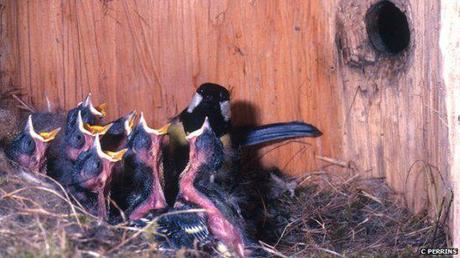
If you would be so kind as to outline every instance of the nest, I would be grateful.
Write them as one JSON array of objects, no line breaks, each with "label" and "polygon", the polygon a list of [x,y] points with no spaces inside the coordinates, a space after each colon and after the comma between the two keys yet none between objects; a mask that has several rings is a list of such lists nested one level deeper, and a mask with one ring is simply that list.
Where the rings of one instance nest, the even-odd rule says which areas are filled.
[{"label": "nest", "polygon": [[[427,215],[415,216],[397,204],[391,190],[380,180],[354,178],[334,183],[325,177],[327,184],[313,183],[297,188],[293,196],[286,192],[276,202],[267,204],[267,209],[277,209],[284,212],[277,214],[278,218],[267,218],[279,221],[278,227],[271,231],[278,239],[273,243],[262,243],[268,252],[281,257],[290,256],[315,257],[319,255],[328,256],[417,256],[419,248],[427,246],[447,246],[447,239],[439,223],[433,223]],[[155,242],[151,240],[156,228],[132,229],[123,224],[112,226],[102,222],[93,216],[66,194],[63,188],[54,183],[37,183],[45,180],[27,182],[21,174],[11,172],[0,174],[0,256],[22,257],[31,255],[36,256],[132,256],[142,254],[149,256],[158,256]],[[196,251],[190,250],[180,250],[175,255],[184,254]]]},{"label": "nest", "polygon": [[[283,257],[294,256],[302,257],[365,256],[418,256],[418,249],[425,246],[447,247],[447,238],[441,222],[431,220],[427,214],[414,215],[400,205],[391,189],[380,179],[363,179],[357,176],[346,179],[334,177],[324,173],[319,174],[309,173],[305,177],[292,180],[298,182],[316,178],[301,187],[297,185],[264,205],[268,230],[264,231],[261,243],[266,251],[275,256]],[[157,252],[157,245],[150,235],[155,233],[155,225],[142,229],[129,228],[126,224],[109,225],[90,214],[67,194],[62,186],[45,176],[28,174],[12,167],[0,148],[0,257],[33,257],[65,256],[80,257],[119,256],[130,257],[142,255],[149,257],[163,256]],[[171,255],[184,257],[188,254],[204,255],[195,250],[177,250]],[[8,113],[6,107],[0,107],[3,111]]]}]

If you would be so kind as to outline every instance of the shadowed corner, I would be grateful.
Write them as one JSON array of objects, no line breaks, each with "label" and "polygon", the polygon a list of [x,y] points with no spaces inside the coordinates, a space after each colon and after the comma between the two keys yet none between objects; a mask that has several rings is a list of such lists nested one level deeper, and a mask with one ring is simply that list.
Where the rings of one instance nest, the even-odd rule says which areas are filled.
[{"label": "shadowed corner", "polygon": [[[238,100],[234,101],[231,107],[232,113],[232,127],[239,127],[243,128],[255,126],[260,122],[258,118],[260,112],[258,107],[251,102]],[[258,157],[259,153],[260,146],[255,146],[241,149],[241,164],[245,164],[252,160],[251,165],[253,164],[252,168],[261,168],[260,159],[256,161],[253,160],[254,157]]]},{"label": "shadowed corner", "polygon": [[233,126],[242,127],[250,126],[254,126],[258,124],[260,122],[258,118],[259,118],[259,114],[260,112],[258,107],[252,103],[247,101],[244,101],[238,100],[233,102],[231,107],[232,113],[232,120]]}]

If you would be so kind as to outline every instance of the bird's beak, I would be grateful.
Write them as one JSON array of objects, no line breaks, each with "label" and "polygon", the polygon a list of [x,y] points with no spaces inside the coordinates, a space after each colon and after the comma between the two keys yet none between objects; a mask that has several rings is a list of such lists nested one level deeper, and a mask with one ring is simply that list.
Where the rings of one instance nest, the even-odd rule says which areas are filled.
[{"label": "bird's beak", "polygon": [[34,128],[32,120],[32,115],[29,115],[27,123],[24,131],[29,134],[32,138],[36,145],[36,149],[30,158],[31,161],[29,165],[28,165],[31,170],[35,172],[40,172],[43,166],[45,153],[49,145],[47,143],[54,139],[60,130],[60,128],[55,129],[49,132],[41,132],[37,133]]},{"label": "bird's beak", "polygon": [[55,138],[59,132],[61,128],[58,128],[48,132],[47,131],[39,132],[38,134],[34,128],[32,120],[32,115],[29,115],[28,120],[26,125],[25,130],[33,139],[46,143],[49,142]]},{"label": "bird's beak", "polygon": [[130,135],[134,127],[134,124],[136,116],[136,111],[132,111],[127,115],[125,117],[125,121],[124,126],[126,133],[126,135]]},{"label": "bird's beak", "polygon": [[125,153],[126,153],[127,149],[123,149],[117,152],[103,151],[100,142],[100,137],[97,133],[93,143],[93,148],[95,148],[98,156],[103,159],[107,160],[111,162],[117,162],[121,160]]},{"label": "bird's beak", "polygon": [[81,104],[84,106],[82,107],[90,107],[88,106],[92,105],[91,97],[91,93],[88,93],[87,97],[85,99]]},{"label": "bird's beak", "polygon": [[189,142],[190,140],[199,136],[205,131],[210,129],[211,128],[208,117],[205,117],[203,124],[200,129],[198,129],[192,132],[188,135],[187,134],[186,138]]},{"label": "bird's beak", "polygon": [[116,162],[122,160],[123,156],[124,156],[128,149],[126,148],[119,151],[115,152],[108,151],[105,151],[105,155],[106,153],[111,159],[111,161]]},{"label": "bird's beak", "polygon": [[103,135],[109,130],[112,125],[112,123],[105,125],[102,126],[98,125],[92,125],[85,123],[84,124],[84,128],[88,131],[93,135],[94,135],[98,134]]},{"label": "bird's beak", "polygon": [[159,134],[157,135],[164,135],[168,133],[169,128],[171,124],[169,123],[160,128],[156,130]]},{"label": "bird's beak", "polygon": [[62,128],[58,128],[48,132],[41,132],[38,134],[42,137],[43,141],[44,142],[49,142],[55,139],[57,135],[61,129]]},{"label": "bird's beak", "polygon": [[95,110],[97,110],[101,115],[102,113],[102,117],[105,117],[107,113],[107,109],[108,107],[107,103],[103,103],[99,105],[95,107],[94,106]]},{"label": "bird's beak", "polygon": [[145,131],[150,134],[152,134],[159,135],[159,136],[167,134],[170,125],[169,123],[159,129],[155,129],[151,128],[148,126],[143,114],[142,112],[140,116],[139,124],[143,129]]},{"label": "bird's beak", "polygon": [[106,114],[107,104],[104,103],[94,107],[91,99],[92,97],[91,93],[88,93],[87,97],[85,99],[82,103],[83,107],[89,107],[90,110],[92,114],[101,117],[105,117]]}]

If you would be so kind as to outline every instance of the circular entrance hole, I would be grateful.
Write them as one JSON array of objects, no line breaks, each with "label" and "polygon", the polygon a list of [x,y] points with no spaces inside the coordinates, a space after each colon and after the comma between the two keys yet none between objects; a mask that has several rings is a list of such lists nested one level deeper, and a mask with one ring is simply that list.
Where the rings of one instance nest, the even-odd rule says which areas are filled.
[{"label": "circular entrance hole", "polygon": [[406,15],[396,5],[389,1],[381,1],[370,8],[367,13],[366,18],[367,32],[372,45],[380,52],[394,55],[402,52],[410,45],[410,31],[408,21]]}]

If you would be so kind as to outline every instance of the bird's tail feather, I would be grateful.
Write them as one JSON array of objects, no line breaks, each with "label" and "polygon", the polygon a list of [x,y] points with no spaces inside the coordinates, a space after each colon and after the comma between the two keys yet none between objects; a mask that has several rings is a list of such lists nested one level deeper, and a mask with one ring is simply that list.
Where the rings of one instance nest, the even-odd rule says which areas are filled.
[{"label": "bird's tail feather", "polygon": [[249,130],[239,130],[237,137],[239,146],[250,146],[275,141],[295,138],[306,137],[317,137],[322,135],[322,132],[313,125],[302,122],[294,121],[295,122],[279,123],[269,124],[253,128]]}]

